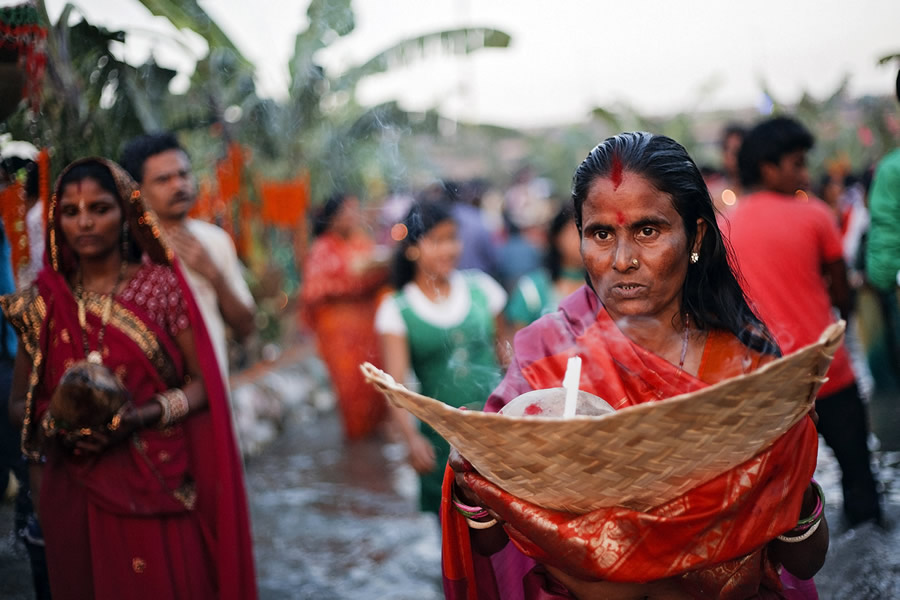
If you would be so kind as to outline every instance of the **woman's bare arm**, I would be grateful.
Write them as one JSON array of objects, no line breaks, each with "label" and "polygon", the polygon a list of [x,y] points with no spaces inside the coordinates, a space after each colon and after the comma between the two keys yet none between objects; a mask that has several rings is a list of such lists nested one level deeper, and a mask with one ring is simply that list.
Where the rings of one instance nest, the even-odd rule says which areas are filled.
[{"label": "woman's bare arm", "polygon": [[[392,423],[396,427],[409,449],[409,462],[418,473],[430,472],[437,468],[435,451],[431,444],[417,429],[409,414],[403,409],[389,405],[389,417]],[[381,334],[380,340],[384,370],[398,382],[404,382],[410,367],[410,360],[408,343],[405,336],[394,334]]]}]

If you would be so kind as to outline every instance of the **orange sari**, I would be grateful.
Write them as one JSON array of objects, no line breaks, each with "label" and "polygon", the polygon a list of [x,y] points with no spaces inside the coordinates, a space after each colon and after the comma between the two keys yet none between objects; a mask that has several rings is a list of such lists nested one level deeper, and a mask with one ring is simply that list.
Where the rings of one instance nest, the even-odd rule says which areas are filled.
[{"label": "orange sari", "polygon": [[[805,418],[766,450],[745,463],[697,487],[681,497],[644,513],[617,506],[579,515],[544,509],[511,495],[474,472],[465,476],[467,482],[483,501],[505,521],[504,527],[517,550],[539,565],[548,564],[582,579],[622,582],[645,582],[676,577],[685,591],[699,598],[741,599],[757,597],[783,597],[776,567],[767,557],[766,543],[796,525],[804,494],[816,465],[817,435],[811,419]],[[585,358],[580,388],[606,399],[615,409],[672,397],[755,369],[774,358],[751,351],[728,332],[716,331],[709,333],[697,379],[630,341],[617,327],[591,290],[585,287],[565,300],[557,313],[546,316],[518,334],[515,340],[516,359],[500,386],[488,400],[485,410],[495,412],[509,401],[528,390],[558,386],[564,375],[568,358],[577,354]],[[451,477],[446,477],[442,511],[445,589],[448,598],[569,598],[538,566],[522,579],[522,589],[512,590],[507,577],[498,572],[496,560],[473,555],[465,522],[449,500]]]},{"label": "orange sari", "polygon": [[386,404],[380,393],[364,381],[358,366],[366,361],[379,364],[378,342],[374,329],[374,319],[378,292],[387,277],[384,270],[363,270],[359,266],[371,256],[374,246],[372,241],[362,236],[345,239],[327,231],[318,237],[312,245],[305,262],[302,294],[303,318],[316,334],[319,354],[327,366],[337,398],[346,437],[351,440],[365,437],[380,423],[386,413]]}]

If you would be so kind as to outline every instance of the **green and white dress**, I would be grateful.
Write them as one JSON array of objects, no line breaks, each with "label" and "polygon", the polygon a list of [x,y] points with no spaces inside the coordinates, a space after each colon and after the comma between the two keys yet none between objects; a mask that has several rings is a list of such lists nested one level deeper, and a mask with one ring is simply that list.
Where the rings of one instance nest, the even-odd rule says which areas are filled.
[{"label": "green and white dress", "polygon": [[[556,311],[560,302],[563,298],[558,293],[548,270],[542,268],[531,272],[521,277],[516,286],[511,292],[508,303],[504,311],[504,315],[509,322],[520,327],[530,324],[542,316]],[[564,269],[562,275],[563,279],[584,283],[584,269]]]},{"label": "green and white dress", "polygon": [[[421,384],[421,393],[456,407],[481,411],[488,396],[500,382],[502,373],[497,360],[495,348],[496,335],[495,318],[502,310],[506,301],[506,293],[498,283],[482,272],[474,271],[455,271],[450,278],[450,291],[447,298],[439,302],[430,301],[415,283],[409,283],[401,290],[383,299],[376,315],[376,331],[380,334],[394,334],[406,337],[409,346],[411,367]],[[420,477],[420,506],[422,510],[438,513],[440,504],[442,476],[449,454],[449,444],[427,425],[420,424],[421,431],[436,449],[437,469]]]}]

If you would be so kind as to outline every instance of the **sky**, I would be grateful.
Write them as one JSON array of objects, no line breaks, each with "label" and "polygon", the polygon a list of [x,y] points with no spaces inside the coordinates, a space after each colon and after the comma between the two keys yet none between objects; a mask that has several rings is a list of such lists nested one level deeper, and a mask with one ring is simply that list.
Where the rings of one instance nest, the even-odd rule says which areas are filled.
[{"label": "sky", "polygon": [[[436,57],[361,82],[357,98],[366,105],[396,98],[408,111],[435,108],[455,119],[517,127],[532,127],[581,121],[597,106],[612,109],[625,104],[645,115],[662,115],[685,111],[761,106],[763,81],[778,102],[796,102],[806,90],[818,99],[829,96],[848,75],[852,94],[892,94],[898,66],[877,66],[879,57],[900,52],[900,3],[896,0],[690,0],[633,0],[629,2],[586,0],[359,0],[354,2],[357,29],[338,40],[316,58],[327,68],[338,71],[359,63],[400,40],[438,30],[469,26],[497,27],[513,36],[510,48],[482,50],[467,57]],[[259,93],[279,99],[286,93],[294,36],[306,25],[306,0],[199,0],[203,7],[256,66]],[[130,31],[127,47],[118,49],[131,62],[141,63],[152,51],[158,63],[180,70],[174,86],[185,86],[195,60],[205,53],[206,45],[198,36],[178,32],[163,19],[155,18],[136,0],[72,0],[91,22]],[[60,14],[65,0],[45,0],[52,18]]]}]

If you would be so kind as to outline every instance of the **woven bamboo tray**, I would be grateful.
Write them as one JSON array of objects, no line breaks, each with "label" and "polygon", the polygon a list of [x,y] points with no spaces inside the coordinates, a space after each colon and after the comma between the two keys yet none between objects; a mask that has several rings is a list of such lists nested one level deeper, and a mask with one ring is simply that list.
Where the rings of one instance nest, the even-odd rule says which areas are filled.
[{"label": "woven bamboo tray", "polygon": [[828,326],[818,342],[772,362],[752,373],[732,378],[693,393],[631,407],[598,417],[577,416],[570,419],[512,416],[455,409],[439,401],[412,392],[369,363],[360,366],[366,378],[395,405],[404,408],[429,425],[464,455],[485,478],[512,494],[546,508],[581,514],[603,507],[619,505],[641,510],[658,506],[740,464],[764,450],[808,413],[833,357],[843,338],[844,321]]}]

